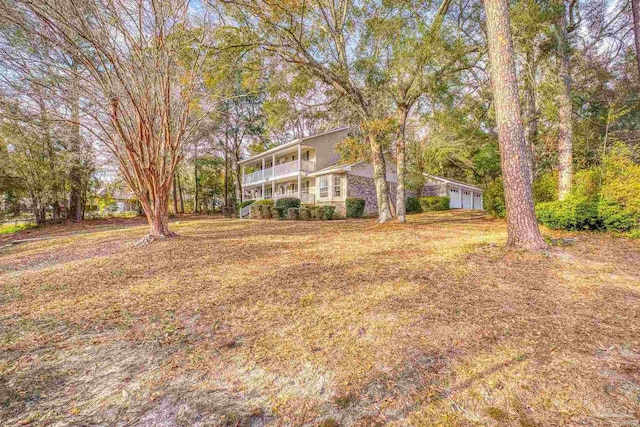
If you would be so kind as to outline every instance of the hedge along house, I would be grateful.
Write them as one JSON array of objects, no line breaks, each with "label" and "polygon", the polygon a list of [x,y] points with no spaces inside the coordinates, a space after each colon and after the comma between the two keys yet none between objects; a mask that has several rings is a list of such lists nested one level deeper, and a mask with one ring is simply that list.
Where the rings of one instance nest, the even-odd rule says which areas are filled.
[{"label": "hedge along house", "polygon": [[[347,196],[365,199],[365,213],[377,213],[377,201],[373,176],[373,167],[368,161],[349,164],[340,164],[340,155],[334,147],[348,136],[349,128],[343,127],[326,132],[294,140],[241,161],[243,180],[242,200],[278,199],[285,197],[299,198],[302,203],[336,206],[336,211],[343,215],[347,212],[345,203]],[[395,199],[397,176],[394,162],[387,162],[387,179],[389,183],[392,199]],[[435,187],[441,182],[425,184],[424,195],[443,191]],[[249,214],[249,208],[245,206],[240,213],[242,219]],[[464,184],[460,184],[473,189],[481,194],[481,189]],[[408,191],[407,196],[415,195]]]}]

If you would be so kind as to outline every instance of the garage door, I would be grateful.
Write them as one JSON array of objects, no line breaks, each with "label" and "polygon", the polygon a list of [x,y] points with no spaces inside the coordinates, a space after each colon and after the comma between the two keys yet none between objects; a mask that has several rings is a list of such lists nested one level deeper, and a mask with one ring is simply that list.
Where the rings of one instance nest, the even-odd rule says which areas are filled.
[{"label": "garage door", "polygon": [[457,209],[461,208],[460,199],[460,190],[456,188],[450,188],[449,190],[450,204],[450,208],[453,209]]},{"label": "garage door", "polygon": [[483,205],[482,194],[480,193],[474,193],[473,208],[479,210],[483,210]]},{"label": "garage door", "polygon": [[463,190],[462,204],[462,208],[465,209],[473,209],[473,196],[471,191]]}]

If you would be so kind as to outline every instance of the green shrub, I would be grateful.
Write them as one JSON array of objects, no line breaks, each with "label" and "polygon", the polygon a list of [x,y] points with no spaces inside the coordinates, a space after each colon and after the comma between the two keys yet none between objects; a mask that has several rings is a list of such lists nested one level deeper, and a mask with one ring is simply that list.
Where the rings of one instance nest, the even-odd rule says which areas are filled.
[{"label": "green shrub", "polygon": [[418,213],[422,212],[421,205],[420,207],[419,199],[416,197],[408,197],[406,200],[405,205],[407,214],[408,213]]},{"label": "green shrub", "polygon": [[541,223],[553,229],[576,230],[628,231],[637,226],[638,221],[631,211],[625,209],[615,201],[573,195],[562,201],[547,202],[536,205],[536,216]]},{"label": "green shrub", "polygon": [[276,200],[275,207],[277,211],[279,219],[284,219],[287,213],[289,208],[300,208],[300,198],[288,197],[287,198],[283,198]]},{"label": "green shrub", "polygon": [[640,229],[633,229],[635,230],[631,230],[628,236],[629,238],[634,239],[640,239]]},{"label": "green shrub", "polygon": [[298,220],[300,217],[300,209],[298,208],[290,208],[287,210],[287,214],[286,219],[291,220]]},{"label": "green shrub", "polygon": [[314,206],[311,211],[311,218],[320,220],[323,218],[324,214],[324,210],[323,206]]},{"label": "green shrub", "polygon": [[616,201],[626,209],[632,212],[636,215],[640,215],[640,164],[633,157],[628,147],[621,143],[616,143],[612,148],[610,153],[605,159],[604,170],[600,192],[600,196],[607,199]]},{"label": "green shrub", "polygon": [[261,206],[259,205],[252,204],[250,207],[250,217],[253,219],[261,219],[262,217],[262,213]]},{"label": "green shrub", "polygon": [[220,208],[222,213],[225,218],[231,218],[237,216],[236,208],[235,207],[225,206]]},{"label": "green shrub", "polygon": [[262,199],[255,201],[256,206],[257,205],[263,205],[272,206],[274,205],[274,201],[271,199]]},{"label": "green shrub", "polygon": [[334,218],[335,210],[335,206],[325,205],[327,206],[323,206],[323,214],[322,219],[326,220],[330,220]]},{"label": "green shrub", "polygon": [[600,169],[592,168],[594,169],[587,169],[576,172],[573,178],[573,184],[571,192],[572,196],[594,199],[598,198],[600,194],[600,187],[602,180],[602,175]]},{"label": "green shrub", "polygon": [[601,198],[598,204],[598,211],[599,227],[604,230],[610,231],[625,232],[637,227],[638,225],[638,220],[631,211],[623,208],[618,202]]},{"label": "green shrub", "polygon": [[551,172],[542,174],[535,179],[532,185],[534,202],[537,203],[553,201],[557,200],[558,197],[557,192],[557,180],[558,182],[557,172]]},{"label": "green shrub", "polygon": [[312,217],[312,212],[313,206],[307,205],[302,205],[299,210],[300,218],[302,220],[310,220]]},{"label": "green shrub", "polygon": [[255,202],[255,200],[246,200],[238,204],[238,209],[240,209],[249,205]]},{"label": "green shrub", "polygon": [[428,196],[426,197],[419,198],[419,202],[421,209],[423,212],[448,210],[450,207],[450,197],[434,196]]},{"label": "green shrub", "polygon": [[257,205],[260,210],[261,216],[261,218],[266,219],[270,219],[273,217],[272,206],[273,205],[265,204],[259,204],[256,201],[255,205]]},{"label": "green shrub", "polygon": [[360,218],[363,216],[366,202],[363,198],[346,198],[346,209],[348,218]]},{"label": "green shrub", "polygon": [[541,223],[552,229],[577,230],[596,229],[598,220],[597,204],[592,199],[574,196],[570,197],[563,201],[543,202],[536,205],[536,216]]},{"label": "green shrub", "polygon": [[483,195],[484,210],[489,214],[503,219],[506,215],[506,207],[504,197],[504,191],[501,177],[487,187]]}]

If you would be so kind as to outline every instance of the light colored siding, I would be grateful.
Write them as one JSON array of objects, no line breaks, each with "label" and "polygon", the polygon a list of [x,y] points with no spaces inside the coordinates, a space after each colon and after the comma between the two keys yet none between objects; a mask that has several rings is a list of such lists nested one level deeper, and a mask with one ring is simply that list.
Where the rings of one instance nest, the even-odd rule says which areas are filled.
[{"label": "light colored siding", "polygon": [[329,166],[335,164],[340,161],[340,154],[335,150],[335,145],[345,139],[348,134],[348,129],[345,130],[325,135],[321,135],[317,137],[306,140],[302,144],[313,147],[315,151],[315,156],[316,170],[318,170]]},{"label": "light colored siding", "polygon": [[[348,174],[358,176],[365,178],[373,179],[373,164],[366,162],[361,162],[351,167],[351,171]],[[386,173],[387,182],[393,183],[397,183],[397,176],[395,166],[388,161],[386,162],[387,170],[387,175]]]}]

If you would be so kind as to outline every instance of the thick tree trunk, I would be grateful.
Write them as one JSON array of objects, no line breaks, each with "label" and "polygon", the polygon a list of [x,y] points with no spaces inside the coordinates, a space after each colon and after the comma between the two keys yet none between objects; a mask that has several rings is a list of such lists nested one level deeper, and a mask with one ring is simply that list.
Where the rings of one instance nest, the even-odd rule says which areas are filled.
[{"label": "thick tree trunk", "polygon": [[538,142],[538,112],[536,98],[536,83],[535,79],[536,73],[536,66],[532,51],[528,50],[526,54],[526,69],[523,81],[525,86],[524,91],[524,107],[525,109],[524,114],[527,154],[527,158],[532,178],[533,180],[536,176],[535,153],[535,148]]},{"label": "thick tree trunk", "polygon": [[168,215],[169,195],[169,191],[162,188],[157,188],[154,192],[154,197],[140,197],[141,204],[150,228],[149,236],[144,241],[151,241],[158,238],[171,237],[177,235],[169,230],[169,219]]},{"label": "thick tree trunk", "polygon": [[382,223],[386,222],[392,219],[389,197],[389,187],[386,178],[386,164],[382,149],[375,136],[373,133],[369,133],[368,138],[370,144],[374,174],[374,183],[376,190],[379,218],[379,222]]},{"label": "thick tree trunk", "polygon": [[77,77],[78,67],[74,60],[72,65],[71,82],[69,105],[71,112],[71,125],[69,143],[69,147],[71,154],[71,166],[69,174],[70,182],[69,206],[68,219],[75,221],[83,221],[83,199],[82,194],[83,190],[82,177],[81,144],[79,94],[77,84]]},{"label": "thick tree trunk", "polygon": [[558,35],[557,60],[558,66],[558,75],[560,87],[556,97],[558,108],[559,129],[558,144],[558,167],[559,177],[558,196],[559,200],[563,200],[569,195],[572,186],[573,164],[573,140],[572,107],[570,95],[571,86],[570,67],[570,51],[567,28],[566,10],[563,8],[563,12],[559,18],[557,27]]},{"label": "thick tree trunk", "polygon": [[541,236],[534,212],[531,175],[529,171],[525,138],[518,98],[518,92],[511,32],[509,18],[509,5],[507,0],[484,0],[485,6],[491,75],[494,103],[495,107],[507,214],[508,235],[507,246],[533,250],[539,250],[548,247]]},{"label": "thick tree trunk", "polygon": [[640,72],[640,0],[631,0],[632,9],[633,21],[635,40],[635,46],[636,56],[639,74]]},{"label": "thick tree trunk", "polygon": [[396,156],[397,178],[396,201],[396,217],[398,222],[405,223],[406,219],[405,190],[406,166],[405,158],[406,150],[406,124],[408,113],[408,107],[402,104],[398,106],[397,111],[399,126],[399,135],[396,144]]}]

